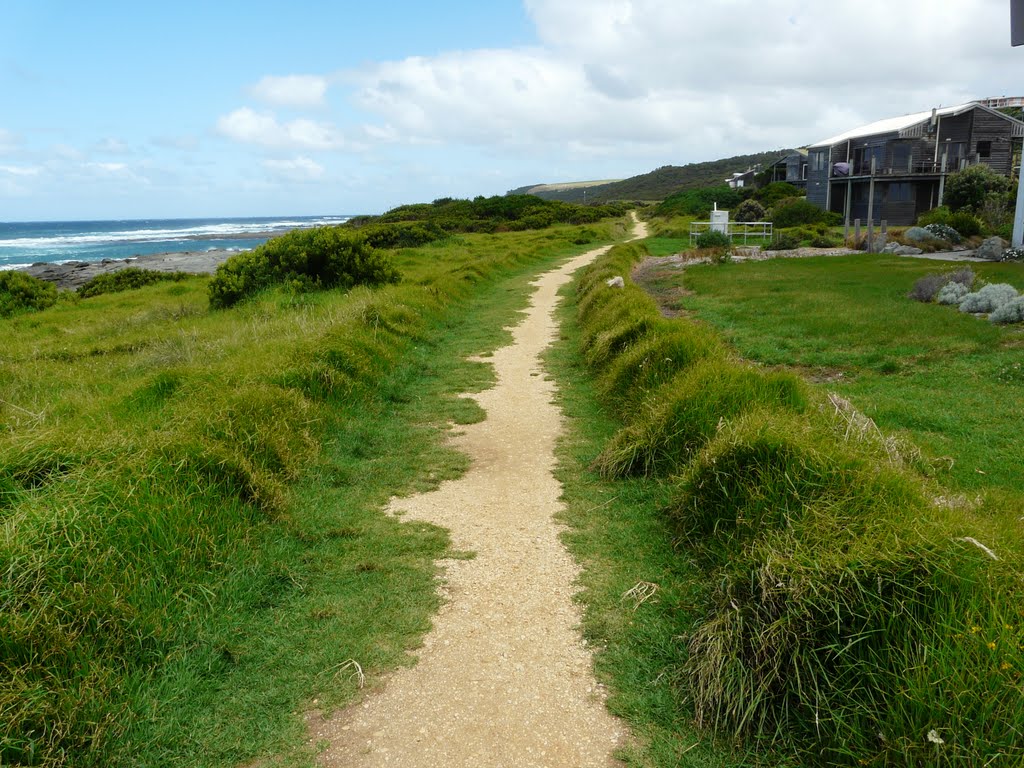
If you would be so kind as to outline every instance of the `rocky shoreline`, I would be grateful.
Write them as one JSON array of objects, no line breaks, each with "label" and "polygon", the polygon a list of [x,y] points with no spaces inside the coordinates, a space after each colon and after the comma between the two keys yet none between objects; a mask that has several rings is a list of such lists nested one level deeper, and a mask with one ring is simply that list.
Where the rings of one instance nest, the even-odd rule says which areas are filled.
[{"label": "rocky shoreline", "polygon": [[61,290],[75,290],[97,275],[117,271],[131,267],[149,270],[198,274],[212,274],[219,265],[239,251],[212,250],[210,251],[182,252],[142,255],[126,259],[104,259],[100,261],[38,262],[21,270],[35,277],[54,283]]}]

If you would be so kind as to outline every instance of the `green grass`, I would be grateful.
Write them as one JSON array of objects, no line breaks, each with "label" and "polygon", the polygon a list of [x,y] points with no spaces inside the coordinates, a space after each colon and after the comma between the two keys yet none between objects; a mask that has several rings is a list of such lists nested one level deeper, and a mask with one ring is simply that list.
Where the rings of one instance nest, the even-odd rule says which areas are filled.
[{"label": "green grass", "polygon": [[390,495],[429,488],[465,469],[465,459],[444,446],[446,424],[480,418],[476,405],[453,394],[488,384],[488,369],[463,358],[499,345],[535,271],[580,250],[578,228],[564,227],[540,232],[469,236],[396,254],[406,280],[396,287],[305,294],[276,289],[229,311],[208,310],[205,277],[87,299],[9,320],[1,366],[0,441],[0,661],[0,762],[40,765],[235,765],[259,758],[283,765],[311,765],[302,714],[311,707],[337,708],[358,695],[353,660],[370,676],[408,661],[437,604],[434,561],[448,549],[447,535],[432,526],[399,523],[380,512]]},{"label": "green grass", "polygon": [[[828,388],[850,399],[885,430],[905,435],[933,458],[952,457],[954,464],[946,477],[956,489],[971,492],[993,487],[1024,493],[1024,412],[1020,407],[1024,377],[1020,367],[1024,333],[1020,327],[1000,327],[945,307],[911,301],[905,297],[916,279],[926,274],[957,268],[957,264],[865,255],[734,264],[724,268],[689,267],[680,278],[693,295],[682,300],[681,306],[719,329],[743,357],[771,366],[795,367],[813,380],[826,380]],[[972,264],[979,276],[990,282],[1008,282],[1024,288],[1024,267],[1018,264]]]},{"label": "green grass", "polygon": [[[571,527],[564,540],[583,567],[581,599],[585,607],[584,633],[589,643],[599,650],[596,661],[598,675],[610,688],[609,710],[625,719],[637,740],[622,755],[628,766],[696,768],[736,768],[759,763],[736,753],[693,725],[692,708],[686,700],[684,636],[696,626],[707,587],[698,568],[677,550],[673,528],[659,510],[669,501],[669,489],[649,477],[607,481],[588,468],[622,423],[602,406],[598,387],[579,351],[582,335],[571,300],[559,310],[562,338],[546,356],[546,367],[558,383],[558,402],[566,418],[565,435],[559,443],[557,476],[563,486],[564,520]],[[649,599],[631,598],[626,593],[643,583],[656,585],[656,591]],[[572,285],[564,292],[569,298],[576,291]]]},{"label": "green grass", "polygon": [[[573,545],[584,560],[588,626],[620,703],[648,740],[635,758],[639,765],[677,764],[685,747],[670,744],[669,731],[712,733],[743,748],[747,761],[778,761],[780,753],[797,765],[983,765],[1002,758],[1012,765],[1024,758],[1024,707],[1019,692],[1024,636],[1021,585],[1024,557],[1019,535],[1019,499],[998,488],[977,496],[956,495],[921,473],[933,471],[911,442],[888,434],[822,387],[802,386],[800,407],[777,397],[758,398],[757,389],[780,374],[704,345],[711,354],[687,358],[652,379],[633,394],[658,409],[694,378],[700,408],[680,408],[678,423],[653,437],[665,460],[643,469],[646,476],[601,484],[588,471],[601,467],[593,458],[608,447],[641,450],[652,420],[645,408],[630,408],[612,388],[596,387],[603,413],[597,415],[592,401],[578,408],[581,435],[606,423],[583,455],[568,454],[566,474]],[[659,319],[653,302],[641,302],[633,285],[611,290],[602,283],[611,274],[629,274],[629,261],[643,258],[643,247],[616,248],[579,276],[575,364],[587,370],[563,375],[580,392],[579,378],[601,384],[621,361],[633,361],[635,350],[660,349],[660,339],[686,323],[696,335],[717,333],[707,324]],[[654,599],[630,605],[630,581],[666,596],[671,616],[659,616]],[[594,356],[595,339],[638,328],[625,346]],[[674,445],[677,436],[709,424],[699,445]],[[724,399],[718,389],[733,375],[735,388]],[[711,364],[721,370],[715,377],[696,375]],[[843,308],[833,306],[821,313],[831,322]],[[823,276],[807,292],[821,295]],[[712,276],[729,272],[722,266],[705,271]],[[693,338],[674,341],[692,350]],[[628,617],[633,606],[646,620]]]}]

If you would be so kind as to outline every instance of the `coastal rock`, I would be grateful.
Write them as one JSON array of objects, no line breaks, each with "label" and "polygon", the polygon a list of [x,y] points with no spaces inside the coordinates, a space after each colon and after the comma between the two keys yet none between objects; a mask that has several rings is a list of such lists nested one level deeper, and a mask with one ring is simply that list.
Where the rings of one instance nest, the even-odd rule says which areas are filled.
[{"label": "coastal rock", "polygon": [[922,227],[915,226],[907,229],[904,234],[905,238],[914,242],[926,242],[937,239],[932,233]]},{"label": "coastal rock", "polygon": [[882,249],[882,252],[895,255],[918,255],[923,253],[922,249],[912,246],[902,245],[896,242],[891,242]]},{"label": "coastal rock", "polygon": [[977,258],[992,261],[997,261],[1001,260],[1002,256],[1008,246],[1008,242],[997,236],[986,238],[974,253]]}]

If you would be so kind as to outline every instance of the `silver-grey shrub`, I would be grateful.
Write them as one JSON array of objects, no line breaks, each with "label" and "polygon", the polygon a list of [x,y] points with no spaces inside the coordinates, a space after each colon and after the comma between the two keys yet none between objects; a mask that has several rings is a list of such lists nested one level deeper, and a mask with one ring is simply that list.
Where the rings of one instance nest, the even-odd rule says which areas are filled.
[{"label": "silver-grey shrub", "polygon": [[973,314],[982,313],[990,313],[1019,296],[1018,291],[1012,286],[1008,284],[990,284],[982,287],[979,291],[967,294],[961,301],[959,307],[960,311]]},{"label": "silver-grey shrub", "polygon": [[944,305],[959,305],[964,297],[970,293],[970,289],[962,283],[953,281],[946,284],[938,291],[936,298],[937,303]]},{"label": "silver-grey shrub", "polygon": [[1020,323],[1024,322],[1024,296],[1019,296],[994,310],[989,316],[989,320],[994,323],[1001,324],[1005,324]]}]

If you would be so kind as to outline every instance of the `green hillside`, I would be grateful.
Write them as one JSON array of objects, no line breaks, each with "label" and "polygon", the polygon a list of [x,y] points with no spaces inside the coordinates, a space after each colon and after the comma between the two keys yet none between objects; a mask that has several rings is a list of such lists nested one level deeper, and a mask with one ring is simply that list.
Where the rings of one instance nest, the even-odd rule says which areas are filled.
[{"label": "green hillside", "polygon": [[524,187],[512,191],[508,194],[533,194],[544,199],[578,203],[601,203],[622,200],[660,201],[672,194],[682,190],[720,184],[734,172],[742,172],[753,166],[772,163],[792,150],[779,149],[764,152],[678,166],[664,166],[651,172],[614,182],[579,185],[575,184],[547,184]]}]

